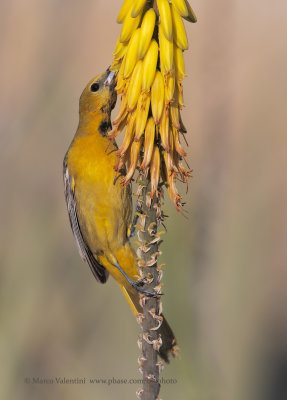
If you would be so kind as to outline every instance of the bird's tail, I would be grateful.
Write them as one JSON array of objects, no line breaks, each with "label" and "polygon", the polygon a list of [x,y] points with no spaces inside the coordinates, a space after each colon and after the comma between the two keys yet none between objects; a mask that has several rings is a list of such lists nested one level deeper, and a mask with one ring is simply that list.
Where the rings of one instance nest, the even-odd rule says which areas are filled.
[{"label": "bird's tail", "polygon": [[[162,314],[163,318],[163,321],[158,331],[160,333],[162,340],[162,346],[160,347],[159,354],[162,359],[168,363],[169,361],[169,357],[171,354],[174,358],[178,352],[178,348],[174,334],[167,321]],[[120,287],[134,314],[136,315],[143,312],[142,308],[139,302],[140,299],[139,294],[134,288],[120,285]]]}]

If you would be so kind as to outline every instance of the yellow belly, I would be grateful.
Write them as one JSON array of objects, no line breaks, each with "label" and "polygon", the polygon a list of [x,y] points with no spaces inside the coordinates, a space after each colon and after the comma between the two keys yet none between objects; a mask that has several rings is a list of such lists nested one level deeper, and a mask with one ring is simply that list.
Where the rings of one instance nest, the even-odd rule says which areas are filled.
[{"label": "yellow belly", "polygon": [[74,178],[75,186],[75,193],[78,216],[82,234],[94,255],[109,271],[116,280],[123,283],[125,280],[122,275],[113,265],[117,260],[131,278],[135,278],[137,271],[135,263],[135,255],[128,241],[127,233],[131,222],[132,208],[131,194],[127,188],[123,188],[120,184],[119,178],[114,185],[115,172],[113,168],[117,161],[115,151],[115,147],[111,145],[109,150],[106,151],[108,141],[104,138],[99,138],[92,136],[76,138],[73,143],[68,153],[68,158],[67,163],[70,175]]}]

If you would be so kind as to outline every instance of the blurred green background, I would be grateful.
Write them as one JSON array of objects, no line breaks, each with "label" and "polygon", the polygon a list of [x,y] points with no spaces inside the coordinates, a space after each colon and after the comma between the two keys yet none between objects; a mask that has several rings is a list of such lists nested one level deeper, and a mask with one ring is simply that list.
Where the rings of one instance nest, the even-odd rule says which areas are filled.
[{"label": "blurred green background", "polygon": [[[272,4],[266,0],[255,1],[223,0],[204,2],[193,0],[192,5],[200,22],[187,26],[190,48],[186,55],[187,78],[184,83],[185,99],[184,121],[188,128],[190,163],[195,172],[186,199],[187,219],[177,213],[166,198],[168,234],[164,238],[162,262],[166,263],[164,279],[164,311],[175,331],[181,348],[181,357],[165,368],[162,377],[177,380],[176,384],[163,385],[160,397],[167,400],[175,398],[197,400],[286,400],[287,351],[286,186],[286,136],[287,2],[279,0]],[[137,366],[138,349],[136,342],[139,328],[115,283],[110,279],[106,285],[97,284],[87,266],[81,262],[70,229],[64,200],[62,178],[62,160],[77,126],[79,96],[86,83],[109,65],[120,28],[115,22],[122,0],[2,0],[0,4],[1,88],[0,124],[1,128],[0,184],[1,190],[0,232],[1,266],[0,278],[1,296],[0,311],[1,399],[106,399],[133,399],[139,385],[69,384],[26,384],[25,377],[107,378],[141,378]]]}]

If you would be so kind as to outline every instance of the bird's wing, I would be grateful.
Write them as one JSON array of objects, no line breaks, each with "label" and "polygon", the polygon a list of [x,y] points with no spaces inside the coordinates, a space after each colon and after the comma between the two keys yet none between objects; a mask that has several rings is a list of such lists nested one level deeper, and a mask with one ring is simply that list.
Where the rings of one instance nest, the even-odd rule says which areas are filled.
[{"label": "bird's wing", "polygon": [[93,254],[83,237],[81,230],[77,213],[77,206],[75,196],[73,179],[70,175],[67,165],[66,159],[65,157],[63,169],[64,181],[65,194],[66,200],[70,223],[78,248],[81,257],[83,261],[87,262],[91,269],[97,281],[104,283],[107,281],[109,274],[105,267],[100,264],[96,259]]}]

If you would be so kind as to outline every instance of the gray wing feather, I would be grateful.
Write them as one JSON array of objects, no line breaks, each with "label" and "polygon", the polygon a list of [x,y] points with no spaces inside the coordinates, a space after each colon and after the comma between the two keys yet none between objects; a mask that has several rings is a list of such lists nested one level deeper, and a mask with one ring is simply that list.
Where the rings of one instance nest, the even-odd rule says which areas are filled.
[{"label": "gray wing feather", "polygon": [[106,282],[109,274],[105,267],[100,264],[95,258],[92,252],[83,237],[80,226],[77,213],[77,208],[75,196],[72,186],[72,179],[69,173],[65,157],[64,164],[63,172],[64,178],[64,182],[65,194],[66,200],[70,223],[77,245],[80,255],[83,261],[87,262],[96,280],[102,283]]}]

